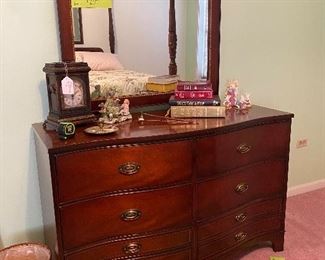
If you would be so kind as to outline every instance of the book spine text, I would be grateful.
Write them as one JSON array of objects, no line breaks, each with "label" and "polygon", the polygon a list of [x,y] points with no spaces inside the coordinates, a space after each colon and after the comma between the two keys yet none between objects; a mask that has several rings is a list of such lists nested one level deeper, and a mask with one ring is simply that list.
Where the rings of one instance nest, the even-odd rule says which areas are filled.
[{"label": "book spine text", "polygon": [[170,100],[169,103],[172,106],[217,106],[221,104],[216,100],[214,99],[208,100],[188,100],[177,100],[173,99],[175,100]]},{"label": "book spine text", "polygon": [[187,118],[192,117],[196,118],[215,117],[225,117],[225,107],[223,106],[171,106],[171,116],[174,117],[183,117]]},{"label": "book spine text", "polygon": [[212,90],[198,91],[183,91],[175,90],[175,98],[178,99],[192,99],[213,98],[213,92]]},{"label": "book spine text", "polygon": [[182,91],[197,91],[212,90],[212,86],[211,83],[206,83],[208,84],[177,84],[177,90]]}]

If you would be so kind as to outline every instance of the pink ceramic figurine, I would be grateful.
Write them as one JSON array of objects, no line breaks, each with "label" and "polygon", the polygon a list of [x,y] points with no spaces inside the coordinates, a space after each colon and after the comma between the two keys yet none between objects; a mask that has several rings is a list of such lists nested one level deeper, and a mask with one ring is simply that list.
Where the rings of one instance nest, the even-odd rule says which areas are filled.
[{"label": "pink ceramic figurine", "polygon": [[238,92],[238,88],[239,84],[238,80],[231,80],[227,82],[226,87],[227,85],[225,96],[224,106],[228,109],[233,107],[237,107],[238,109],[238,98],[237,100]]},{"label": "pink ceramic figurine", "polygon": [[121,106],[121,114],[125,116],[129,115],[130,114],[129,109],[130,101],[128,99],[124,99],[123,104]]}]

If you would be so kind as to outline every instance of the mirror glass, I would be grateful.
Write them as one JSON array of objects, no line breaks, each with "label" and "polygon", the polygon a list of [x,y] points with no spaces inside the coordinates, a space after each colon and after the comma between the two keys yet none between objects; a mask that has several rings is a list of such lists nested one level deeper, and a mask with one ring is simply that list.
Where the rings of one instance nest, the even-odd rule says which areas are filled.
[{"label": "mirror glass", "polygon": [[83,38],[83,34],[82,19],[81,8],[73,8],[72,11],[73,30],[74,43],[77,44],[84,44]]},{"label": "mirror glass", "polygon": [[[117,69],[123,68],[128,71],[132,71],[145,74],[149,76],[168,75],[168,66],[170,61],[168,44],[169,8],[169,1],[163,0],[148,1],[146,0],[125,0],[123,1],[113,1],[112,15],[115,40],[115,53],[113,61],[118,63]],[[206,44],[207,30],[204,17],[199,19],[199,14],[203,15],[207,15],[202,6],[199,6],[199,2],[206,2],[205,7],[207,10],[207,1],[187,0],[175,0],[175,10],[177,41],[177,52],[176,56],[177,72],[181,80],[194,80],[206,77],[205,72],[198,73],[200,67],[206,68],[206,58],[207,54],[201,54],[198,62],[198,25],[200,24],[202,30],[200,36],[201,45]],[[103,49],[104,53],[110,53],[109,26],[109,15],[107,9],[99,8],[73,8],[72,13],[73,20],[75,48],[82,47],[98,47]],[[95,90],[95,85],[91,84],[91,92]],[[78,59],[79,52],[76,52],[76,61],[82,61]],[[92,72],[90,74],[90,80],[92,80]],[[88,60],[82,60],[88,62]]]}]

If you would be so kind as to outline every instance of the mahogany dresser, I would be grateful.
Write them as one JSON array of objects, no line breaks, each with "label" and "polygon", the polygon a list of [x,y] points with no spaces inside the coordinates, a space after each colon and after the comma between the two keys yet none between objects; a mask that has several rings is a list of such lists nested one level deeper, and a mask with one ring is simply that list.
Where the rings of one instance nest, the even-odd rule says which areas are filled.
[{"label": "mahogany dresser", "polygon": [[283,251],[285,224],[285,214],[291,121],[293,114],[257,106],[253,106],[248,112],[228,111],[226,118],[197,119],[195,124],[174,124],[146,122],[141,126],[136,119],[131,122],[121,125],[119,131],[113,135],[97,136],[88,135],[83,131],[85,127],[79,127],[74,138],[67,140],[60,140],[55,131],[47,131],[42,128],[42,124],[33,124],[35,135],[45,234],[46,241],[56,254],[56,258],[70,260],[127,259],[177,260],[198,259],[236,259],[248,247],[263,241],[271,242],[274,251]]}]

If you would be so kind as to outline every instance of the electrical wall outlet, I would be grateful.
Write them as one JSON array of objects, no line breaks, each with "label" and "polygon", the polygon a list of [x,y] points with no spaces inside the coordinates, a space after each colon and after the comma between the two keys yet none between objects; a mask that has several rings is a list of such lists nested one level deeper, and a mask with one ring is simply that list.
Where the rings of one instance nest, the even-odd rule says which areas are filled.
[{"label": "electrical wall outlet", "polygon": [[302,148],[307,146],[308,144],[308,140],[306,139],[299,139],[296,144],[296,148]]}]

